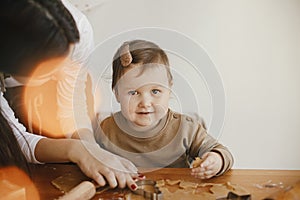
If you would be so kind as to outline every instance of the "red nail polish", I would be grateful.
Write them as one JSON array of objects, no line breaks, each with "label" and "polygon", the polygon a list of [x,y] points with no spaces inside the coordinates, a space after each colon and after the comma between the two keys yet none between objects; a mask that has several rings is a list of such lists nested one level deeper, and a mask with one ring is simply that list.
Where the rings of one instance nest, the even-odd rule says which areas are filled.
[{"label": "red nail polish", "polygon": [[138,187],[134,184],[133,184],[130,186],[132,190],[134,190]]},{"label": "red nail polish", "polygon": [[141,179],[144,179],[145,177],[145,175],[141,174],[140,173],[138,177]]}]

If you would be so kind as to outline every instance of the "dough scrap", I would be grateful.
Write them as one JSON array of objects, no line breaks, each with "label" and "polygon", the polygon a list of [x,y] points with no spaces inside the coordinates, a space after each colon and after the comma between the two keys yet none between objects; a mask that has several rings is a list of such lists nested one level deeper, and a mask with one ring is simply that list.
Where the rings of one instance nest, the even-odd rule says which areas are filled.
[{"label": "dough scrap", "polygon": [[200,157],[196,157],[194,161],[193,159],[192,166],[192,168],[195,168],[200,167],[200,166],[203,161]]},{"label": "dough scrap", "polygon": [[[197,183],[188,181],[180,180],[161,179],[157,181],[158,185],[162,186],[158,186],[160,190],[163,194],[163,200],[180,200],[184,199],[195,200],[203,199],[208,200],[214,200],[218,198],[226,198],[230,191],[235,193],[239,195],[243,194],[250,194],[246,189],[241,186],[229,182],[225,183]],[[125,196],[127,200],[145,200],[144,197],[131,193],[130,193]]]},{"label": "dough scrap", "polygon": [[58,189],[65,193],[69,191],[73,188],[79,184],[83,181],[90,180],[90,179],[85,176],[80,174],[67,173],[63,175],[62,175],[51,181],[52,185],[53,185]]},{"label": "dough scrap", "polygon": [[167,184],[172,186],[175,185],[179,184],[181,181],[182,180],[174,180],[166,179],[166,182]]},{"label": "dough scrap", "polygon": [[210,190],[214,195],[216,199],[222,198],[226,198],[228,194],[231,190],[228,189],[226,185],[215,185],[211,187]]},{"label": "dough scrap", "polygon": [[156,181],[156,185],[154,186],[158,187],[162,187],[165,186],[165,180],[161,179],[161,180]]},{"label": "dough scrap", "polygon": [[180,181],[179,186],[179,188],[186,189],[191,188],[195,189],[196,187],[197,189],[198,183],[191,182],[187,181]]}]

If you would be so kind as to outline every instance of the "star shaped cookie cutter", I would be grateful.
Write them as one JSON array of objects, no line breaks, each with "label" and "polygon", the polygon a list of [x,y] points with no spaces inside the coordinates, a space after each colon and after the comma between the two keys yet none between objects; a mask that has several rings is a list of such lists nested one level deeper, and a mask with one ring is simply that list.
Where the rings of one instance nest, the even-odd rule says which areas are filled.
[{"label": "star shaped cookie cutter", "polygon": [[137,181],[136,183],[138,187],[137,190],[133,191],[136,194],[143,196],[145,199],[150,200],[163,200],[163,194],[156,185],[156,181],[150,180],[139,180],[141,181]]}]

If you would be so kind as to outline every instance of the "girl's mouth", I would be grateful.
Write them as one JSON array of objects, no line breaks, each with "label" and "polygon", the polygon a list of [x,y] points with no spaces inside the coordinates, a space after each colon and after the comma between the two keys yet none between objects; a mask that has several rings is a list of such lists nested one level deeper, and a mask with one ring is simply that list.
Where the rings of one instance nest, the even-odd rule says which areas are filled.
[{"label": "girl's mouth", "polygon": [[151,112],[137,112],[137,114],[142,115],[147,115],[153,113]]}]

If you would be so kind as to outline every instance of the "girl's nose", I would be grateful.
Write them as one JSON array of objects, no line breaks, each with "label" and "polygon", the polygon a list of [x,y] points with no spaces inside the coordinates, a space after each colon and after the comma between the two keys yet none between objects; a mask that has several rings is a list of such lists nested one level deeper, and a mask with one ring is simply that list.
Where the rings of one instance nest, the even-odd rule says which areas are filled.
[{"label": "girl's nose", "polygon": [[150,96],[148,95],[141,95],[139,105],[141,107],[147,107],[151,106],[152,102],[152,100]]}]

